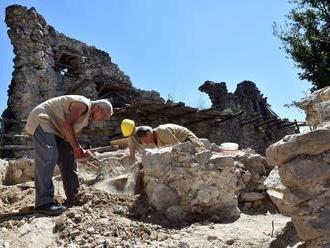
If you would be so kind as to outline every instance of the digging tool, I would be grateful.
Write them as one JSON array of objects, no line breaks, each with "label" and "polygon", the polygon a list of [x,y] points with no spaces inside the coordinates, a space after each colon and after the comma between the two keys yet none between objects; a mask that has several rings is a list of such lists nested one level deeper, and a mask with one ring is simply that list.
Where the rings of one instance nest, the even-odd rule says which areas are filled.
[{"label": "digging tool", "polygon": [[[95,148],[87,150],[88,154],[88,156],[78,159],[77,160],[78,162],[91,168],[99,171],[102,164],[103,159],[98,158],[94,153],[94,152],[98,152],[111,151],[118,150],[119,144],[112,144],[114,145],[103,147]],[[120,191],[124,190],[124,189],[127,184],[129,180],[130,175],[129,177],[128,173],[132,174],[131,173],[134,169],[139,163],[134,163],[134,164],[127,168],[121,166],[123,170],[122,170],[120,175],[113,176],[108,179],[107,178],[106,184],[112,185],[114,187],[118,190]],[[103,181],[105,179],[103,174],[98,174],[97,177],[91,182],[95,183]],[[125,142],[124,138],[121,142],[123,141]]]},{"label": "digging tool", "polygon": [[102,160],[101,160],[95,156],[94,152],[100,152],[113,151],[118,150],[118,146],[114,145],[110,145],[112,146],[106,146],[102,147],[92,148],[87,150],[87,156],[82,158],[77,159],[78,162],[82,164],[86,164],[86,165],[98,170],[101,164]]}]

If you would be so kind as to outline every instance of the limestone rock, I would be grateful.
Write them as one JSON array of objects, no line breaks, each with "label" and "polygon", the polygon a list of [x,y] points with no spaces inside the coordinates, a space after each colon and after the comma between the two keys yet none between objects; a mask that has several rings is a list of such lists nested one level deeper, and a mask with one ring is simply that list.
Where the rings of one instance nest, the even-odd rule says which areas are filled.
[{"label": "limestone rock", "polygon": [[283,192],[286,188],[281,181],[281,180],[278,169],[276,166],[270,173],[267,178],[264,182],[264,186],[265,185],[267,189],[275,190],[278,191]]},{"label": "limestone rock", "polygon": [[9,164],[8,169],[6,175],[6,184],[16,184],[34,180],[34,162],[33,160],[25,159],[21,159],[17,160],[11,160],[7,163]]},{"label": "limestone rock", "polygon": [[330,86],[328,86],[316,91],[312,94],[301,100],[298,104],[299,107],[305,111],[307,123],[315,128],[318,127],[324,126],[328,126],[330,122]]},{"label": "limestone rock", "polygon": [[183,143],[169,148],[152,149],[143,157],[143,165],[145,169],[144,182],[146,185],[146,193],[149,203],[158,210],[169,214],[167,208],[174,206],[182,211],[183,215],[189,214],[216,215],[221,216],[225,211],[227,216],[238,216],[236,191],[237,177],[235,172],[234,159],[230,157],[221,156],[210,151],[205,151],[197,152],[194,146],[189,143]]},{"label": "limestone rock", "polygon": [[243,202],[251,202],[260,200],[266,197],[265,196],[265,195],[261,193],[257,192],[241,192],[239,198],[240,201]]},{"label": "limestone rock", "polygon": [[292,221],[295,227],[300,238],[304,240],[309,240],[316,239],[322,236],[326,236],[329,237],[330,235],[330,208],[328,207],[321,212],[316,213],[312,215],[296,216],[292,217]]},{"label": "limestone rock", "polygon": [[152,206],[156,209],[161,211],[165,211],[168,208],[173,205],[177,205],[178,201],[179,203],[179,198],[176,192],[165,184],[153,182],[149,182],[146,187],[146,193],[148,196],[148,200],[151,206]]},{"label": "limestone rock", "polygon": [[330,243],[330,210],[329,206],[330,202],[330,191],[329,187],[330,175],[330,137],[329,114],[330,87],[326,87],[305,98],[301,103],[302,108],[306,111],[307,117],[307,121],[316,129],[308,133],[287,136],[267,149],[266,154],[268,163],[279,166],[279,174],[283,183],[287,188],[283,192],[277,191],[269,191],[272,201],[274,198],[274,194],[279,194],[276,200],[280,199],[285,205],[291,206],[285,209],[287,214],[292,217],[292,221],[299,236],[302,240],[306,240],[306,247],[327,247]]},{"label": "limestone rock", "polygon": [[171,168],[169,165],[171,164],[171,155],[170,148],[164,148],[160,150],[148,150],[142,159],[142,163],[144,164],[144,172],[146,176],[151,176],[158,177],[167,173]]},{"label": "limestone rock", "polygon": [[276,166],[270,173],[264,183],[267,189],[267,194],[271,200],[276,206],[279,211],[280,212],[285,215],[290,216],[292,213],[292,205],[286,200],[284,200],[284,196],[287,191],[287,187],[286,187],[282,184],[278,169]]},{"label": "limestone rock", "polygon": [[280,166],[294,159],[299,155],[317,155],[326,151],[330,149],[330,129],[324,129],[318,129],[308,133],[303,134],[289,135],[284,137],[283,139],[272,145],[266,150],[266,157],[268,164],[276,165]]},{"label": "limestone rock", "polygon": [[309,156],[299,157],[291,161],[280,167],[279,171],[283,184],[287,186],[296,187],[303,188],[301,189],[307,188],[314,184],[319,184],[325,182],[330,179],[330,163],[325,162],[330,160],[330,152],[326,152],[328,153],[324,153],[324,156]]}]

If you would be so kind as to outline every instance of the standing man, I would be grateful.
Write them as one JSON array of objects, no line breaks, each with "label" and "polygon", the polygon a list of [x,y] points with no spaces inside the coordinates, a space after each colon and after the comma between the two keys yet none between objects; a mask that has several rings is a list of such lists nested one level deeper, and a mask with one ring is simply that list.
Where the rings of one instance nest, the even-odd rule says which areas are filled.
[{"label": "standing man", "polygon": [[28,116],[27,123],[25,128],[27,133],[32,136],[33,141],[35,165],[35,211],[49,215],[58,215],[65,211],[66,207],[53,202],[54,188],[52,181],[52,177],[55,165],[58,164],[61,172],[64,188],[68,203],[73,201],[79,189],[79,184],[77,172],[77,164],[74,158],[79,158],[89,156],[87,151],[83,149],[77,141],[76,134],[91,121],[101,121],[113,114],[113,109],[111,103],[107,100],[103,100],[92,101],[83,96],[75,95],[67,95],[53,98],[52,98],[40,104],[34,108]]}]

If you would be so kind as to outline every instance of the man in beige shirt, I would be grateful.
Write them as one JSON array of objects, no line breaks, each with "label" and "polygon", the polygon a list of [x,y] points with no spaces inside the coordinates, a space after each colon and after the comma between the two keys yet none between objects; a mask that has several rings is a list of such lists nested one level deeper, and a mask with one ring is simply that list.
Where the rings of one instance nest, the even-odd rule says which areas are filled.
[{"label": "man in beige shirt", "polygon": [[204,145],[193,132],[186,128],[182,126],[175,124],[163,124],[153,129],[149,126],[142,126],[136,127],[133,134],[129,138],[128,144],[129,146],[130,156],[135,159],[135,153],[137,149],[140,153],[144,153],[144,148],[161,147],[169,145],[172,145],[188,141],[195,145],[197,147],[204,147]]},{"label": "man in beige shirt", "polygon": [[57,215],[66,210],[65,206],[59,205],[53,201],[54,189],[52,181],[53,170],[57,163],[61,172],[64,188],[68,202],[72,201],[78,192],[79,186],[77,171],[77,166],[75,158],[79,158],[89,156],[88,152],[81,147],[76,138],[76,134],[91,121],[101,121],[113,114],[113,109],[111,103],[107,100],[103,100],[92,101],[83,96],[75,95],[66,95],[49,99],[35,107],[30,113],[28,117],[25,129],[28,134],[32,136],[34,149],[35,169],[35,211],[49,215]]}]

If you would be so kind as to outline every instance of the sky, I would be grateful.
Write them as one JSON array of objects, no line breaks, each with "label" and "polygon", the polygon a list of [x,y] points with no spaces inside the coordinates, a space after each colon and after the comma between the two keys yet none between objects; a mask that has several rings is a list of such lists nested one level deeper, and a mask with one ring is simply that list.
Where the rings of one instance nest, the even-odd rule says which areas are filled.
[{"label": "sky", "polygon": [[237,84],[245,80],[253,81],[267,100],[273,110],[282,118],[296,119],[302,122],[305,118],[305,113],[295,108],[288,108],[283,106],[305,96],[311,86],[310,82],[298,80],[299,71],[281,47],[281,41],[273,35],[273,22],[284,25],[285,17],[294,6],[286,0],[234,0],[230,1],[220,0],[91,0],[36,0],[24,1],[0,0],[0,63],[1,67],[0,80],[0,113],[7,107],[7,92],[13,70],[13,48],[7,35],[7,27],[4,21],[6,7],[13,4],[18,4],[28,7],[34,7],[46,20],[48,24],[67,36],[79,40],[109,53],[112,59],[125,74],[129,76],[134,86],[140,89],[158,91],[163,98],[183,102],[190,107],[207,108],[211,105],[208,95],[199,91],[198,87],[208,80],[216,82],[226,82],[229,91],[234,92]]}]

